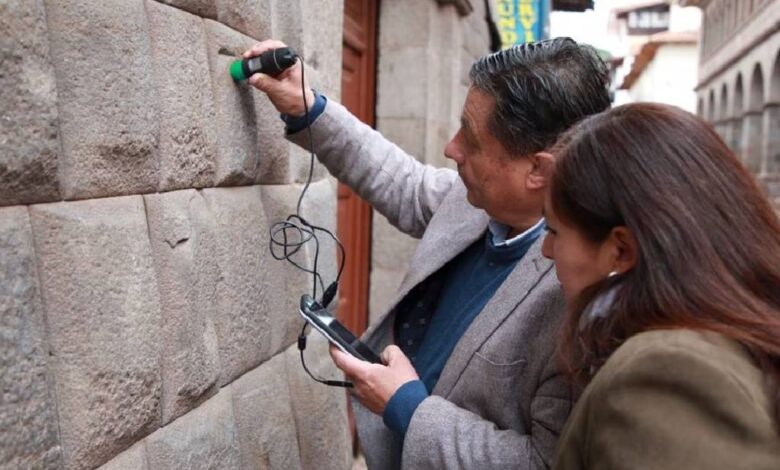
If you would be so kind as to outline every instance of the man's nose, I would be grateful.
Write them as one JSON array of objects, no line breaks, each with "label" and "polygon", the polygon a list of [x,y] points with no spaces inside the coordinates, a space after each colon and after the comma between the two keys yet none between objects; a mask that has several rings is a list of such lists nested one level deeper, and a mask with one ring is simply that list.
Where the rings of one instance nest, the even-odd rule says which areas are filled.
[{"label": "man's nose", "polygon": [[452,138],[444,148],[444,153],[445,157],[451,159],[457,163],[457,164],[461,164],[463,161],[463,155],[456,143],[455,138]]}]

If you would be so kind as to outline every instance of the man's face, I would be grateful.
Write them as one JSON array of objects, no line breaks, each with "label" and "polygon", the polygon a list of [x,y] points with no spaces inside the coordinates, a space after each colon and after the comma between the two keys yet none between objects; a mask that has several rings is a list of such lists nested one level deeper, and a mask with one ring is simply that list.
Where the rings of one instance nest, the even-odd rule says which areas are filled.
[{"label": "man's face", "polygon": [[509,153],[488,129],[488,121],[495,105],[495,100],[488,95],[472,87],[468,91],[461,118],[461,127],[445,148],[445,156],[456,162],[459,174],[467,189],[467,200],[474,206],[484,210],[493,217],[501,221],[507,221],[506,214],[510,214],[518,209],[524,201],[524,177],[530,169],[532,163],[524,157],[512,159]]}]

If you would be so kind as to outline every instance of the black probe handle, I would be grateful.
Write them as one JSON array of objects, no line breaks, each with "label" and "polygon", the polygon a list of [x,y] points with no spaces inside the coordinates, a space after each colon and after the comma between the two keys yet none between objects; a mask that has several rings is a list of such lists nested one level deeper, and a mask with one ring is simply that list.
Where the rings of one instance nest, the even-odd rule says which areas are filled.
[{"label": "black probe handle", "polygon": [[285,70],[295,64],[298,56],[292,48],[288,47],[284,47],[267,51],[258,56],[243,60],[242,66],[245,77],[249,77],[256,73],[263,73],[270,76],[275,77],[282,73]]}]

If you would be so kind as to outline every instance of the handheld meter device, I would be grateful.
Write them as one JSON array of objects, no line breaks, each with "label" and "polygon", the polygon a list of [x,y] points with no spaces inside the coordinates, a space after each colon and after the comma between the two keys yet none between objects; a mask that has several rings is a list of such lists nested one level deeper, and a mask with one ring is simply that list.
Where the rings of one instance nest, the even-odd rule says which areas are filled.
[{"label": "handheld meter device", "polygon": [[333,344],[344,352],[364,361],[381,364],[381,358],[357,338],[330,313],[309,295],[302,295],[300,302],[300,313],[303,317],[311,326],[322,334]]},{"label": "handheld meter device", "polygon": [[241,81],[247,79],[256,73],[263,73],[275,77],[296,63],[298,56],[292,48],[286,47],[280,48],[269,50],[258,56],[232,62],[230,68],[230,74],[235,81]]}]

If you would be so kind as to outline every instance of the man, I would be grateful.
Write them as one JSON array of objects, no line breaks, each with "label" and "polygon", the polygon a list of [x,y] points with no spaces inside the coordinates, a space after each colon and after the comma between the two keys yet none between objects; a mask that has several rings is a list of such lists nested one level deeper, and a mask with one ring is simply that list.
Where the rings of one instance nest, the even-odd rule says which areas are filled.
[{"label": "man", "polygon": [[[585,116],[609,107],[607,70],[592,48],[579,45],[567,37],[505,49],[476,61],[470,72],[471,84],[461,116],[461,128],[445,148],[445,155],[457,163],[458,171],[426,167],[352,116],[343,107],[306,89],[315,152],[331,173],[373,205],[401,231],[421,239],[408,272],[387,312],[364,334],[364,342],[382,354],[385,365],[369,364],[332,349],[333,359],[355,385],[357,431],[369,468],[508,468],[533,469],[549,467],[558,435],[571,409],[575,394],[562,376],[555,357],[556,331],[564,306],[552,264],[541,255],[542,211],[547,172],[553,159],[547,151],[561,133]],[[288,139],[307,147],[300,69],[298,65],[276,79],[262,75],[251,76],[250,83],[267,94],[287,122]],[[283,45],[277,41],[264,41],[245,53],[246,58]]]}]

